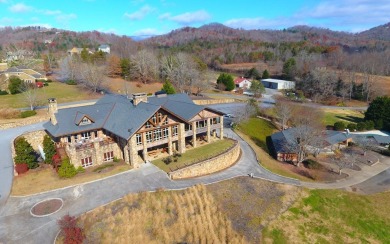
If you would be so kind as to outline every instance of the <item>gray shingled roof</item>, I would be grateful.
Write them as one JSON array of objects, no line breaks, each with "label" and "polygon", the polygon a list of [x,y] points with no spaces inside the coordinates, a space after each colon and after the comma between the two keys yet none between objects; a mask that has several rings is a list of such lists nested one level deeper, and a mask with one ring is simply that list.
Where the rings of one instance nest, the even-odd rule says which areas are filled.
[{"label": "gray shingled roof", "polygon": [[[188,121],[204,109],[209,109],[205,107],[194,104],[187,94],[176,94],[163,97],[148,97],[148,103],[141,102],[135,107],[132,102],[133,101],[122,95],[110,95],[105,96],[97,101],[94,105],[64,109],[59,110],[56,116],[58,124],[54,126],[50,122],[44,123],[44,128],[51,134],[57,137],[77,133],[84,131],[99,129],[105,129],[123,138],[128,139],[152,116],[161,108],[166,110],[176,116],[181,120]],[[88,125],[76,126],[84,116],[90,117],[95,122]],[[220,112],[210,109],[210,110],[220,113]]]}]

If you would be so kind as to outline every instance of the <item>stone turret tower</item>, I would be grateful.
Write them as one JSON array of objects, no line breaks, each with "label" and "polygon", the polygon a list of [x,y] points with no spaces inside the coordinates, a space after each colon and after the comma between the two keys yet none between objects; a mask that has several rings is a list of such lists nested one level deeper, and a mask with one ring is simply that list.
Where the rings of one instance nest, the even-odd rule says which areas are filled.
[{"label": "stone turret tower", "polygon": [[49,98],[48,101],[48,111],[50,118],[51,123],[54,125],[58,124],[57,123],[56,117],[55,116],[55,112],[56,114],[58,110],[57,106],[57,102],[55,98]]}]

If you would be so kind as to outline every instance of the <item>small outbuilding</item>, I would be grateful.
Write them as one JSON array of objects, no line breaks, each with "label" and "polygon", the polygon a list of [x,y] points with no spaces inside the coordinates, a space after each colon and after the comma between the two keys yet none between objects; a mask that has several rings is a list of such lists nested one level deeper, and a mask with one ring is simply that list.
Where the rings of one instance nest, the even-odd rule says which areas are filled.
[{"label": "small outbuilding", "polygon": [[252,83],[249,79],[243,77],[239,77],[234,80],[234,81],[236,88],[244,88],[242,89],[246,88],[248,89],[250,88]]},{"label": "small outbuilding", "polygon": [[295,88],[295,82],[291,81],[275,79],[271,79],[262,79],[261,81],[264,87],[267,88],[278,90],[293,89]]}]

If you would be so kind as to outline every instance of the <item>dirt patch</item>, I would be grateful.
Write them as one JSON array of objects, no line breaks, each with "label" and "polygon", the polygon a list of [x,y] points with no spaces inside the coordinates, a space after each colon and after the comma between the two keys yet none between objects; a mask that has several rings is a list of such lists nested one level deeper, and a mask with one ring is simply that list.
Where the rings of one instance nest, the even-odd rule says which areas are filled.
[{"label": "dirt patch", "polygon": [[160,83],[152,83],[144,84],[140,82],[132,81],[125,81],[124,79],[120,78],[108,78],[109,81],[107,86],[110,91],[113,92],[121,94],[125,94],[126,88],[129,94],[134,93],[144,92],[149,93],[153,93],[162,89],[162,84]]},{"label": "dirt patch", "polygon": [[49,199],[41,202],[33,206],[31,210],[31,214],[32,214],[35,216],[41,217],[49,215],[58,211],[63,205],[63,201],[60,199],[54,198],[56,199]]},{"label": "dirt patch", "polygon": [[241,177],[207,186],[207,190],[214,196],[221,212],[225,212],[232,223],[234,230],[245,236],[248,241],[252,243],[261,243],[261,231],[267,224],[285,211],[293,204],[300,194],[301,189],[293,186],[283,185],[273,183],[257,179],[246,177]]}]

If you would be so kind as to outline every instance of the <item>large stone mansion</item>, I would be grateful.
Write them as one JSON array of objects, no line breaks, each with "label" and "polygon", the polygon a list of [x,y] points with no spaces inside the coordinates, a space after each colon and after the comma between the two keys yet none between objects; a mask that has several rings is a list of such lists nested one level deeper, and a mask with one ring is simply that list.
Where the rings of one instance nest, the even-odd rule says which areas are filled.
[{"label": "large stone mansion", "polygon": [[80,165],[84,167],[100,164],[104,162],[111,161],[115,158],[122,159],[133,167],[138,167],[140,163],[151,159],[150,153],[160,149],[171,155],[175,152],[184,153],[188,144],[195,148],[200,139],[209,142],[215,138],[218,131],[219,138],[223,138],[223,113],[204,106],[194,104],[188,95],[183,94],[147,96],[143,93],[134,94],[131,99],[123,95],[106,95],[92,105],[62,109],[57,109],[56,99],[49,99],[49,109],[50,121],[44,124],[44,128],[56,143],[57,147],[64,148],[70,160],[76,167]]}]

